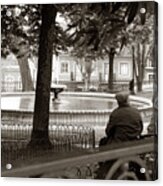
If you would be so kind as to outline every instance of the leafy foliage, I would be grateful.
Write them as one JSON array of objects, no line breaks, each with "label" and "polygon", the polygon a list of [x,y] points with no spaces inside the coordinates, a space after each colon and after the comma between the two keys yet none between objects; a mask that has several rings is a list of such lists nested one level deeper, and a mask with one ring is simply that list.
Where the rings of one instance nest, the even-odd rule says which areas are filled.
[{"label": "leafy foliage", "polygon": [[[75,4],[71,5],[71,10],[65,13],[69,20],[69,24],[67,26],[67,31],[70,35],[69,38],[72,45],[76,48],[80,48],[84,49],[85,54],[88,52],[94,55],[94,51],[98,52],[98,56],[100,53],[102,58],[104,54],[110,51],[110,48],[121,49],[125,42],[126,32],[126,28],[134,21],[136,16],[139,12],[138,11],[142,6],[146,8],[147,4],[135,2],[129,3],[125,2],[121,3],[120,2],[116,3],[100,3],[78,4],[80,5]],[[146,14],[141,14],[141,18],[140,22],[145,23]]]},{"label": "leafy foliage", "polygon": [[[7,56],[10,52],[12,52],[16,55],[22,44],[26,45],[28,49],[29,55],[38,55],[39,40],[41,21],[41,13],[42,5],[36,5],[32,4],[34,5],[2,5],[1,12],[1,19],[2,29],[1,33],[2,37],[2,41],[1,52],[3,57]],[[57,54],[66,49],[67,44],[66,43],[66,33],[65,35],[64,29],[57,20],[55,25],[54,32],[54,49],[54,53]],[[52,5],[57,9],[58,12],[63,12],[66,8],[66,6],[62,5],[60,6],[56,5]]]},{"label": "leafy foliage", "polygon": [[[2,30],[2,45],[1,50],[3,56],[6,56],[8,53],[13,52],[14,54],[18,54],[17,53],[22,44],[23,44],[27,45],[29,49],[29,52],[35,53],[37,52],[38,44],[38,40],[40,25],[41,24],[40,19],[41,14],[40,13],[40,5],[12,5],[14,6],[7,5],[3,5],[2,8],[1,12],[2,18],[1,16]],[[19,42],[17,40],[18,38]]]},{"label": "leafy foliage", "polygon": [[[147,12],[146,15],[146,22],[145,20],[144,24],[137,24],[139,23],[141,19],[141,15],[137,15],[134,21],[127,29],[127,40],[128,45],[132,51],[133,55],[133,62],[135,66],[135,75],[137,83],[138,91],[142,91],[142,83],[143,85],[145,66],[147,66],[147,61],[153,61],[153,57],[154,41],[154,15],[149,12]],[[142,13],[140,14],[144,14],[146,13]]]},{"label": "leafy foliage", "polygon": [[[139,2],[141,3],[136,2],[132,3],[124,2],[123,3],[117,2],[110,3],[99,3],[77,4],[65,4],[53,5],[65,20],[65,25],[66,29],[61,26],[59,22],[56,22],[54,34],[55,35],[54,46],[54,53],[58,55],[61,51],[66,51],[67,47],[74,48],[76,52],[76,48],[85,55],[87,52],[90,57],[90,53],[94,59],[98,56],[103,57],[106,51],[108,52],[112,47],[121,49],[125,43],[125,28],[134,21],[139,9],[143,6],[143,7],[147,8],[147,3]],[[11,51],[13,47],[11,46],[12,40],[15,36],[17,37],[21,37],[21,41],[27,44],[29,49],[29,53],[37,54],[38,48],[38,44],[39,34],[41,22],[41,5],[3,5],[1,11],[2,19],[1,17],[2,29],[2,45],[1,50],[3,56],[7,55]],[[145,23],[146,14],[141,14],[141,22]]]}]

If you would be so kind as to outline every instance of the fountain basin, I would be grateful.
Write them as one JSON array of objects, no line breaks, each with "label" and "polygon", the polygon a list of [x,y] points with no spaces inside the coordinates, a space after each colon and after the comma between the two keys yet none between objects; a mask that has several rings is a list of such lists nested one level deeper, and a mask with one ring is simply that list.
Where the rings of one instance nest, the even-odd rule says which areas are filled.
[{"label": "fountain basin", "polygon": [[[98,93],[80,93],[68,92],[64,92],[60,94],[60,102],[58,103],[53,102],[50,98],[50,111],[49,113],[50,117],[49,122],[49,126],[65,124],[66,125],[83,126],[89,127],[95,130],[95,137],[98,142],[100,138],[105,135],[105,130],[106,124],[113,109],[117,107],[117,106],[114,94]],[[26,93],[3,93],[1,97],[1,112],[2,124],[14,125],[16,123],[20,125],[27,124],[32,125],[33,116],[34,100],[35,95],[34,92],[30,92]],[[146,133],[146,129],[150,121],[151,117],[153,113],[152,106],[152,102],[147,99],[134,96],[129,96],[130,104],[131,104],[139,109],[143,119],[144,124],[144,128],[143,133]]]}]

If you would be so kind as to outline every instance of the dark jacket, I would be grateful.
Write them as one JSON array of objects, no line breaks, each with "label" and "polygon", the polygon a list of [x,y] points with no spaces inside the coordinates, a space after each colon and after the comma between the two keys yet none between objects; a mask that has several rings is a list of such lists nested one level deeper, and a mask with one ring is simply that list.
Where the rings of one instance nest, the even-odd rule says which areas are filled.
[{"label": "dark jacket", "polygon": [[141,117],[139,111],[135,108],[132,107],[127,104],[120,106],[111,113],[110,118],[105,131],[107,131],[106,132],[108,139],[107,143],[118,142],[133,140],[137,138],[141,133],[143,129],[143,125]]}]

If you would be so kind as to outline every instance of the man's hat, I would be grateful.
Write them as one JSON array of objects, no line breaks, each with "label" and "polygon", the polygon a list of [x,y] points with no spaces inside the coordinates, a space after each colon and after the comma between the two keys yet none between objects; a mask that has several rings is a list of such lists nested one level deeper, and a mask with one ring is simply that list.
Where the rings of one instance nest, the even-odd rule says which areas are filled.
[{"label": "man's hat", "polygon": [[119,92],[121,93],[117,93],[115,97],[119,104],[127,103],[129,95],[129,93],[127,92]]}]

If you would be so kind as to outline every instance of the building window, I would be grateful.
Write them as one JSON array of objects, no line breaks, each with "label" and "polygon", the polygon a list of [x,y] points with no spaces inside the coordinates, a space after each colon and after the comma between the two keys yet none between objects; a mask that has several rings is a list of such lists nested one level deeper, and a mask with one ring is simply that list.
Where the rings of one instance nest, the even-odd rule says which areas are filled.
[{"label": "building window", "polygon": [[109,73],[109,63],[104,63],[104,73],[105,75]]},{"label": "building window", "polygon": [[68,73],[68,63],[64,62],[65,63],[61,63],[61,73]]},{"label": "building window", "polygon": [[147,63],[147,67],[153,67],[153,62],[152,61],[148,59]]},{"label": "building window", "polygon": [[109,68],[109,63],[104,63],[104,79],[107,83],[108,80]]},{"label": "building window", "polygon": [[150,74],[148,75],[149,83],[152,83],[154,81],[155,77],[155,75],[154,74]]},{"label": "building window", "polygon": [[22,90],[22,80],[20,76],[18,78],[18,90]]},{"label": "building window", "polygon": [[5,78],[5,91],[13,91],[15,88],[15,81],[14,76],[10,75],[7,75]]},{"label": "building window", "polygon": [[128,75],[129,73],[129,68],[128,63],[121,63],[120,66],[120,74],[123,75]]}]

